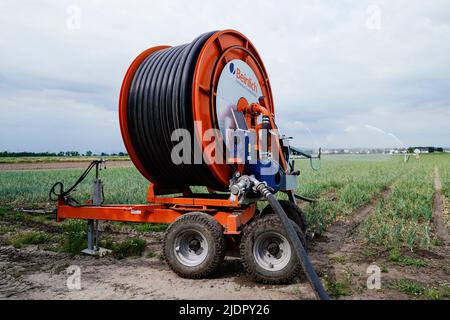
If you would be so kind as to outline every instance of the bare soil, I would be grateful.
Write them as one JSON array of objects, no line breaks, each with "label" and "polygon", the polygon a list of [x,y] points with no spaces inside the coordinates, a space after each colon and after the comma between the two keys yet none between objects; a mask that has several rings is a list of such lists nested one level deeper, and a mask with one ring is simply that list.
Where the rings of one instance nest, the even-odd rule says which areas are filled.
[{"label": "bare soil", "polygon": [[[31,246],[26,249],[20,250],[10,247],[0,247],[1,268],[0,283],[0,297],[12,299],[250,299],[295,299],[295,285],[285,286],[260,286],[249,283],[241,273],[240,267],[235,260],[228,258],[221,269],[221,274],[213,279],[189,280],[180,278],[170,270],[165,263],[156,258],[131,258],[120,260],[109,257],[98,259],[86,256],[72,258],[65,255],[41,250]],[[81,290],[68,290],[66,283],[68,276],[65,269],[70,265],[79,266],[81,271]]]},{"label": "bare soil", "polygon": [[[297,283],[281,286],[258,285],[248,279],[238,258],[228,257],[214,278],[197,280],[182,279],[172,272],[161,258],[162,246],[162,232],[142,232],[128,231],[122,232],[104,231],[101,236],[111,238],[115,241],[121,241],[130,236],[139,236],[147,241],[146,252],[140,257],[132,257],[120,260],[110,256],[99,258],[84,255],[72,257],[68,254],[46,250],[43,246],[32,245],[18,249],[5,243],[4,238],[0,237],[0,299],[231,299],[297,299],[299,295],[308,299],[315,298],[306,283]],[[0,221],[0,226],[12,228],[22,231],[42,231],[55,234],[61,231],[58,227],[31,223]],[[67,269],[71,265],[79,266],[81,273],[81,290],[68,290],[66,283],[68,278]]]},{"label": "bare soil", "polygon": [[[70,161],[68,162],[47,162],[25,163],[0,163],[0,171],[6,171],[29,170],[42,170],[63,169],[67,169],[86,168],[89,162],[83,161]],[[107,167],[129,167],[133,166],[132,162],[127,160],[119,160],[115,161],[107,161]]]}]

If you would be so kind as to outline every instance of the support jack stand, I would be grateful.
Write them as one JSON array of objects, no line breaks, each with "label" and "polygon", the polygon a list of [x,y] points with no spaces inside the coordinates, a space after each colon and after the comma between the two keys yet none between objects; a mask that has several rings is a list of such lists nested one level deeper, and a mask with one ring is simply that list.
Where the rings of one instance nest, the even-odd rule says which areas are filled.
[{"label": "support jack stand", "polygon": [[102,257],[112,252],[111,250],[104,248],[98,246],[99,233],[98,232],[98,220],[88,220],[88,248],[82,250],[82,253],[89,255]]},{"label": "support jack stand", "polygon": [[[98,220],[88,220],[88,231],[87,236],[88,248],[82,250],[82,253],[89,255],[102,257],[112,252],[111,250],[104,248],[98,247],[99,241]],[[95,166],[96,174],[96,178],[92,185],[92,201],[93,205],[97,206],[101,206],[103,202],[103,186],[102,182],[99,178],[99,164],[106,162],[102,159],[96,163],[96,168]]]}]

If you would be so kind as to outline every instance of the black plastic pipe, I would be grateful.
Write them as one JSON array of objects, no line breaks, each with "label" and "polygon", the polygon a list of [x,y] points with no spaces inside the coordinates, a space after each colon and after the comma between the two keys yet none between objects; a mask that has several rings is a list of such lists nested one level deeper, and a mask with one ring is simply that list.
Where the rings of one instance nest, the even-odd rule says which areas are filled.
[{"label": "black plastic pipe", "polygon": [[256,186],[257,191],[266,198],[276,214],[278,215],[291,241],[300,262],[317,298],[324,300],[330,300],[330,298],[323,286],[314,268],[302,243],[293,226],[291,221],[273,194],[272,194],[264,183],[258,183]]}]

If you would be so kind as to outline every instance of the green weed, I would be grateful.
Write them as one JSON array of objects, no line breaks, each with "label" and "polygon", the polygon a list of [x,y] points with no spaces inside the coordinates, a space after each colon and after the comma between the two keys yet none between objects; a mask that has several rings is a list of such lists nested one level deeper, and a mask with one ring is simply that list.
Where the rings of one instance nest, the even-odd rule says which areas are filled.
[{"label": "green weed", "polygon": [[389,261],[398,263],[399,264],[405,266],[426,267],[427,265],[426,261],[422,260],[423,259],[413,258],[408,256],[402,255],[397,249],[393,249],[395,250],[392,250],[389,257]]},{"label": "green weed", "polygon": [[52,237],[48,234],[42,232],[26,231],[28,232],[19,233],[14,235],[9,239],[9,243],[13,245],[16,248],[20,248],[26,245],[37,245],[47,243],[51,241]]},{"label": "green weed", "polygon": [[434,287],[429,287],[419,282],[407,279],[401,279],[393,282],[392,287],[408,295],[417,297],[422,299],[433,300],[440,300],[445,299],[450,297],[450,288],[449,284],[445,283],[439,285]]},{"label": "green weed", "polygon": [[332,279],[327,275],[324,276],[326,291],[332,296],[337,297],[342,296],[346,296],[350,294],[350,284],[347,278],[344,279],[344,281],[340,281],[333,279]]},{"label": "green weed", "polygon": [[409,295],[415,296],[419,296],[423,295],[426,291],[426,287],[422,284],[408,279],[401,279],[399,280],[398,280],[393,283],[393,287],[400,291]]},{"label": "green weed", "polygon": [[8,226],[0,225],[0,235],[15,231],[15,228]]},{"label": "green weed", "polygon": [[146,241],[142,239],[138,238],[129,238],[120,243],[113,245],[112,250],[113,250],[113,254],[116,258],[121,259],[132,256],[138,256],[142,255],[146,245]]},{"label": "green weed", "polygon": [[87,226],[86,221],[80,220],[74,220],[70,219],[63,222],[64,238],[64,242],[62,247],[62,251],[74,255],[78,255],[83,249],[87,248]]},{"label": "green weed", "polygon": [[133,223],[129,224],[133,230],[140,232],[163,232],[167,229],[168,225],[166,224],[162,224],[144,223]]}]

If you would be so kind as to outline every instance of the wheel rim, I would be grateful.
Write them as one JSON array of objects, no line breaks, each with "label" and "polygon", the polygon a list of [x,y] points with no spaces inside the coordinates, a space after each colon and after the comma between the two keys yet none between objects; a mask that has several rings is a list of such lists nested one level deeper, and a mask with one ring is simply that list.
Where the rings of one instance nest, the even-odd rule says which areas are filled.
[{"label": "wheel rim", "polygon": [[257,264],[265,270],[270,271],[277,271],[281,270],[287,266],[291,258],[291,248],[289,243],[285,237],[281,234],[274,232],[266,232],[257,236],[254,241],[253,250],[253,255]]},{"label": "wheel rim", "polygon": [[174,242],[174,248],[175,256],[179,262],[186,266],[192,267],[200,265],[206,258],[208,254],[208,244],[205,236],[200,232],[196,230],[190,229],[192,230],[186,230],[178,234]]}]

